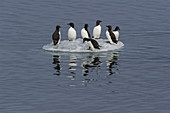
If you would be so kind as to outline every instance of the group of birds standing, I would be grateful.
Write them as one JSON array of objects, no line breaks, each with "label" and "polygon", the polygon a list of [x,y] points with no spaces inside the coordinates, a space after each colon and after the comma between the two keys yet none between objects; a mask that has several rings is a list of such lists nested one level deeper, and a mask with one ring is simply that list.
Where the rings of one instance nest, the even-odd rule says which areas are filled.
[{"label": "group of birds standing", "polygon": [[[98,43],[95,39],[100,39],[101,31],[101,27],[100,23],[103,21],[97,20],[96,23],[96,25],[93,30],[93,36],[91,37],[89,32],[88,29],[88,24],[85,24],[81,31],[81,35],[83,39],[83,44],[86,40],[91,50],[100,49],[101,46]],[[110,25],[105,26],[108,28],[106,32],[106,37],[108,38],[108,42],[111,44],[115,43],[117,44],[119,36],[119,31],[120,29],[117,25],[116,27],[112,32],[112,26]],[[58,25],[57,24],[56,29],[52,36],[53,41],[53,45],[59,45],[61,38],[60,26]],[[70,28],[68,30],[68,37],[69,41],[77,40],[76,39],[76,31],[74,27],[74,23],[71,22],[71,23],[66,24],[70,26]]]}]

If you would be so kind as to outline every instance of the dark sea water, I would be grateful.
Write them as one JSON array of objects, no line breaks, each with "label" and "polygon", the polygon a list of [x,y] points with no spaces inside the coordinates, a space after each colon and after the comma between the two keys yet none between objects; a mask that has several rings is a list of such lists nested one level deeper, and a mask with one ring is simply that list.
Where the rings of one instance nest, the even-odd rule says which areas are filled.
[{"label": "dark sea water", "polygon": [[[3,0],[0,4],[0,113],[170,113],[170,12],[170,0],[123,0],[114,0],[63,0]],[[85,23],[89,23],[89,30],[91,34],[97,18],[101,20],[102,32],[101,37],[105,38],[106,25],[111,24],[114,28],[116,25],[120,27],[120,41],[124,43],[124,47],[116,51],[100,53],[56,53],[44,51],[41,47],[52,42],[51,36],[55,29],[56,24],[61,26],[62,41],[67,39],[68,22],[74,22],[78,37],[81,37],[80,32]]]}]

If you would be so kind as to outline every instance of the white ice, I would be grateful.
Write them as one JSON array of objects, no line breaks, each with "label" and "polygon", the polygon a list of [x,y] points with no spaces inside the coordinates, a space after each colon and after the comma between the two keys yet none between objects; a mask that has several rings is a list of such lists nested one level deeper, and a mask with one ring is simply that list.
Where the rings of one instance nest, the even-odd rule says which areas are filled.
[{"label": "white ice", "polygon": [[88,46],[87,42],[83,43],[83,39],[81,38],[79,38],[73,41],[65,40],[61,41],[59,45],[57,46],[56,44],[54,47],[53,43],[48,44],[43,46],[43,49],[47,51],[60,52],[102,52],[113,51],[121,48],[125,45],[120,41],[119,40],[117,44],[111,44],[106,42],[109,40],[105,39],[98,39],[96,40],[99,44],[101,46],[99,50],[95,50],[95,51],[88,50],[89,46]]}]

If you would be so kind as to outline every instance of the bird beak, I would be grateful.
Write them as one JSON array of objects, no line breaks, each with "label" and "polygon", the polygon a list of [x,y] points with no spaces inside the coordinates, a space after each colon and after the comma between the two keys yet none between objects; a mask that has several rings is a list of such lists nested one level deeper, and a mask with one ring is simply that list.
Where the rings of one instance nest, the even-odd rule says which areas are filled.
[{"label": "bird beak", "polygon": [[69,25],[70,25],[70,23],[66,24]]}]

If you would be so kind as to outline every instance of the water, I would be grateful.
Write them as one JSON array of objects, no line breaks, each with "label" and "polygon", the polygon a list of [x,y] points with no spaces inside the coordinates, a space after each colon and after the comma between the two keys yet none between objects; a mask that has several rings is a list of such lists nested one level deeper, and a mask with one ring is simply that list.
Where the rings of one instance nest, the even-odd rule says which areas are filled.
[{"label": "water", "polygon": [[[89,0],[84,1],[74,0],[70,1],[56,0],[41,1],[35,0],[3,0],[0,5],[0,113],[63,113],[74,113],[78,112],[87,113],[92,113],[96,112],[101,113],[128,113],[170,113],[170,97],[170,78],[169,74],[170,62],[170,23],[169,19],[170,17],[169,8],[170,0],[165,0],[161,1],[155,0],[146,1],[146,0],[139,1],[133,0],[130,2],[126,0],[122,1],[110,0],[99,0],[95,1]],[[80,38],[80,31],[86,22],[89,24],[89,30],[91,34],[97,18],[101,20],[102,32],[101,38],[105,38],[106,25],[111,24],[114,28],[117,24],[120,28],[120,41],[126,45],[123,48],[113,51],[97,53],[83,53],[49,52],[42,50],[43,46],[51,43],[51,36],[55,29],[56,24],[61,26],[62,41],[67,39],[68,22],[74,22],[78,37]]]}]

